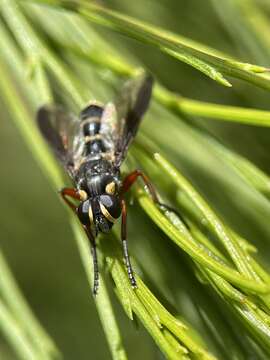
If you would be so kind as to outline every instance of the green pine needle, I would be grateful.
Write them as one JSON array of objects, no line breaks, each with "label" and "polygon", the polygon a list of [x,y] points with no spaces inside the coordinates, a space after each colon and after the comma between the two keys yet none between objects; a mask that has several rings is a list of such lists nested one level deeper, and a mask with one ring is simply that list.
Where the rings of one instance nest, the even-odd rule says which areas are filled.
[{"label": "green pine needle", "polygon": [[[137,249],[145,260],[133,252],[138,288],[132,290],[123,260],[118,228],[107,239],[99,238],[99,254],[101,273],[100,289],[95,302],[112,359],[128,360],[129,348],[123,339],[124,331],[119,326],[115,304],[116,298],[129,321],[138,321],[150,335],[161,352],[169,359],[245,359],[248,353],[261,359],[270,357],[270,275],[265,267],[258,259],[256,241],[252,243],[217,210],[195,175],[207,169],[209,178],[224,182],[232,195],[240,191],[248,206],[254,205],[254,217],[260,204],[269,214],[269,177],[253,163],[220,142],[202,127],[197,117],[269,128],[270,122],[270,111],[217,104],[190,99],[173,92],[156,81],[154,89],[152,105],[130,154],[125,170],[142,167],[156,186],[162,200],[175,208],[181,216],[155,204],[139,183],[132,193],[135,204],[129,221],[133,237],[142,238],[145,243],[145,249]],[[33,119],[39,106],[46,103],[62,102],[69,110],[78,111],[93,97],[109,101],[124,79],[135,76],[143,70],[141,64],[132,58],[128,59],[117,51],[90,26],[90,22],[141,42],[185,63],[226,87],[232,86],[226,77],[245,80],[250,85],[270,90],[270,82],[266,67],[242,62],[208,46],[91,2],[51,0],[33,1],[0,0],[0,40],[6,45],[0,48],[0,62],[2,73],[0,83],[0,98],[31,153],[55,190],[64,186],[63,174],[35,126]],[[18,357],[24,359],[55,359],[61,356],[53,342],[45,332],[28,307],[1,253],[0,260],[0,330]],[[245,34],[250,33],[261,42],[263,50],[267,50],[267,40],[262,34],[269,21],[255,1],[230,0],[219,15],[224,21],[232,13],[241,14],[239,22],[245,25]],[[70,213],[70,222],[89,285],[89,298],[93,284],[92,261],[88,242],[79,221]],[[250,41],[244,41],[244,31],[239,31],[235,39],[241,42],[241,48],[253,53]],[[254,23],[250,15],[255,13],[261,21]],[[89,89],[88,83],[96,84]]]}]

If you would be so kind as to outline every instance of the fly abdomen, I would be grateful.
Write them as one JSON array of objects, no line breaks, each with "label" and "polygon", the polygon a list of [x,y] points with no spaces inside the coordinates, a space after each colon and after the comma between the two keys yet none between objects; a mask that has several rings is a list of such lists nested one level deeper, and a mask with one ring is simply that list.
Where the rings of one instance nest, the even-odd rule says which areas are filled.
[{"label": "fly abdomen", "polygon": [[104,153],[106,150],[106,148],[102,139],[102,138],[95,138],[92,140],[87,141],[85,145],[86,151],[86,155],[93,154]]},{"label": "fly abdomen", "polygon": [[81,112],[80,116],[82,120],[82,129],[84,137],[85,145],[85,156],[93,154],[97,154],[106,152],[106,146],[105,146],[102,134],[100,132],[101,123],[101,119],[103,112],[104,108],[96,104],[92,104],[87,107]]},{"label": "fly abdomen", "polygon": [[[100,128],[100,121],[95,121],[90,118],[89,121],[85,122],[83,125],[83,130],[84,136],[89,136],[89,137],[93,136],[97,134],[99,134]],[[90,121],[92,122],[89,122]]]}]

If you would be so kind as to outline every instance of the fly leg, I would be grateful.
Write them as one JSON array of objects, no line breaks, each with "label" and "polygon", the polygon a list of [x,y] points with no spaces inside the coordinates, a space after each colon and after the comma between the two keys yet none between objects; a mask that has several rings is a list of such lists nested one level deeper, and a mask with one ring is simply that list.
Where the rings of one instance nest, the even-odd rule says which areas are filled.
[{"label": "fly leg", "polygon": [[141,177],[145,184],[152,198],[155,203],[160,204],[158,198],[156,191],[149,179],[143,172],[139,170],[136,170],[127,175],[123,182],[122,188],[122,192],[123,194],[127,192],[135,182],[139,176],[140,177]]},{"label": "fly leg", "polygon": [[91,245],[91,250],[93,262],[94,280],[93,291],[93,295],[96,296],[98,292],[99,284],[99,271],[98,264],[96,247],[96,243],[95,239],[93,235],[88,227],[84,225],[84,229],[87,235]]},{"label": "fly leg", "polygon": [[77,200],[82,200],[81,194],[75,189],[73,188],[64,188],[60,190],[60,192],[61,196],[67,205],[68,205],[75,213],[77,208],[76,205],[71,202],[67,197],[70,197]]},{"label": "fly leg", "polygon": [[121,233],[121,237],[123,249],[124,258],[126,266],[129,279],[132,287],[135,288],[137,287],[136,281],[134,275],[128,251],[127,238],[127,209],[126,204],[124,199],[121,200],[122,210],[122,214]]},{"label": "fly leg", "polygon": [[131,187],[137,179],[139,176],[142,179],[149,192],[151,197],[153,201],[154,202],[162,208],[164,208],[171,212],[175,213],[182,221],[188,229],[190,228],[179,212],[173,208],[167,205],[162,203],[159,201],[157,193],[153,185],[148,177],[141,171],[137,169],[129,174],[130,175],[127,175],[123,182],[122,190],[122,194],[126,193]]},{"label": "fly leg", "polygon": [[[86,234],[90,242],[93,262],[94,275],[94,279],[93,292],[94,296],[96,296],[98,291],[99,283],[99,274],[98,263],[97,258],[96,243],[95,239],[91,232],[91,231],[87,226],[82,224]],[[73,188],[63,188],[60,192],[61,195],[63,199],[70,208],[77,214],[77,206],[70,201],[67,197],[73,198],[73,199],[81,201],[85,200],[85,196],[86,196],[83,191],[79,191]]]}]

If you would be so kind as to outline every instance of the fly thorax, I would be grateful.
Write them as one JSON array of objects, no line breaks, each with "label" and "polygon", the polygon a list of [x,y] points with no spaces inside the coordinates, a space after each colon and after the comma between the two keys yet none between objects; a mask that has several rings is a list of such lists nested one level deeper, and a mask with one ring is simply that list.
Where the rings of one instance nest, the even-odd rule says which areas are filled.
[{"label": "fly thorax", "polygon": [[88,191],[90,197],[93,197],[104,194],[111,195],[115,195],[119,193],[120,183],[119,178],[120,177],[109,174],[99,174],[95,175],[91,174],[91,176],[87,177],[87,193]]}]

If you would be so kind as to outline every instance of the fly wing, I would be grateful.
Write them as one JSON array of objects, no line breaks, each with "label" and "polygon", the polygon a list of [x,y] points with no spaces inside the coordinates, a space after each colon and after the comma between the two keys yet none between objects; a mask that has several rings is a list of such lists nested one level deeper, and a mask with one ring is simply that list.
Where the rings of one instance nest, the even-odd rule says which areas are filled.
[{"label": "fly wing", "polygon": [[113,156],[115,155],[117,140],[118,142],[118,121],[116,109],[114,104],[110,102],[105,105],[100,122],[100,134],[101,134],[107,150],[113,154]]},{"label": "fly wing", "polygon": [[80,128],[78,119],[74,118],[69,114],[64,111],[61,107],[56,107],[42,106],[38,111],[36,120],[39,128],[43,136],[47,141],[50,145],[54,152],[56,157],[61,163],[72,178],[74,177],[74,144],[76,140],[76,137],[78,137]]},{"label": "fly wing", "polygon": [[152,76],[148,74],[145,74],[137,78],[127,82],[123,87],[122,91],[116,103],[116,107],[118,115],[118,138],[116,142],[115,157],[115,166],[119,168],[126,155],[128,148],[136,134],[142,118],[148,107],[151,98],[153,82]]}]

